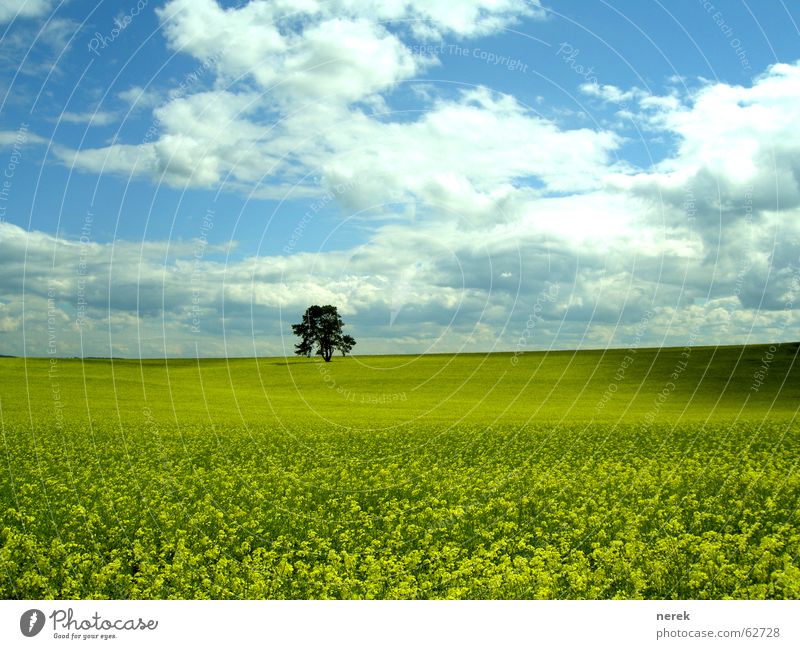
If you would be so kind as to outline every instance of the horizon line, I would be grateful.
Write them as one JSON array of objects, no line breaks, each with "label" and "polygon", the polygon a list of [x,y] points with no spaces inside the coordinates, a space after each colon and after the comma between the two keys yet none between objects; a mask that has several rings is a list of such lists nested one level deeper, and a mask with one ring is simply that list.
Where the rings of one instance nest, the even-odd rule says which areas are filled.
[{"label": "horizon line", "polygon": [[[521,356],[526,354],[577,353],[620,351],[663,351],[689,348],[696,349],[715,349],[739,347],[760,347],[796,345],[800,348],[800,340],[789,340],[782,342],[737,343],[717,345],[710,344],[692,345],[640,346],[634,347],[558,348],[531,350],[520,350],[449,352],[400,353],[370,354],[350,354],[344,358],[350,357],[355,358],[378,357],[412,356],[509,355]],[[210,356],[68,356],[47,356],[0,354],[0,359],[46,360],[50,359],[69,360],[118,360],[123,361],[168,360],[213,360],[302,359],[315,360],[319,355],[308,357],[296,354],[292,355]]]}]

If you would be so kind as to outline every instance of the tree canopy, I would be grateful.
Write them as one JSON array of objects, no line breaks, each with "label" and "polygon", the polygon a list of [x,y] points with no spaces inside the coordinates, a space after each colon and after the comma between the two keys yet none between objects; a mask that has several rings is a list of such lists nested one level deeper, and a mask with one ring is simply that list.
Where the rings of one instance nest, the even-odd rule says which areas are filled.
[{"label": "tree canopy", "polygon": [[337,307],[330,305],[319,306],[313,305],[307,308],[300,323],[292,325],[293,333],[300,338],[300,342],[295,345],[295,354],[309,357],[314,353],[323,357],[329,363],[335,350],[339,350],[344,357],[357,343],[352,336],[342,333],[343,322],[338,313]]}]

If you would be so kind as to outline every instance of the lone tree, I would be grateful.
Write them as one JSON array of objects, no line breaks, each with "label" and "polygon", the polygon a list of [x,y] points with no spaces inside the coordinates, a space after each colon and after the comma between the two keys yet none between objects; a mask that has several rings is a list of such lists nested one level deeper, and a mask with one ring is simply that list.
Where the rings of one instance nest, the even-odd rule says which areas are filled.
[{"label": "lone tree", "polygon": [[292,325],[293,333],[302,339],[295,346],[295,354],[310,357],[313,352],[323,357],[329,363],[335,350],[339,350],[344,357],[356,343],[355,339],[351,336],[342,334],[342,328],[344,324],[335,306],[329,305],[320,306],[312,305],[306,309],[301,323]]}]

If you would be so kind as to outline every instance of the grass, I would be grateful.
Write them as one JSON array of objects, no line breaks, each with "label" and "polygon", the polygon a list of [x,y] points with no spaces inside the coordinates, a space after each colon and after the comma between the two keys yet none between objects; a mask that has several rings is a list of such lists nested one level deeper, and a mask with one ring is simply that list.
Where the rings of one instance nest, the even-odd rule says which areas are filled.
[{"label": "grass", "polygon": [[[326,423],[343,429],[428,423],[447,426],[465,423],[521,425],[530,422],[640,421],[650,417],[669,423],[715,419],[793,418],[800,402],[800,365],[797,342],[776,348],[763,384],[754,389],[754,376],[762,367],[770,346],[692,347],[689,354],[682,348],[538,353],[339,357],[329,364],[306,358],[125,360],[58,360],[54,366],[49,359],[3,359],[0,363],[0,394],[8,420],[48,418],[59,409],[69,421],[84,421],[93,416],[116,418],[123,423],[140,420],[145,407],[163,422],[256,423]],[[669,396],[661,403],[657,396],[666,389]]]},{"label": "grass", "polygon": [[0,596],[8,598],[320,597],[469,598],[797,598],[800,594],[797,461],[800,438],[796,418],[800,395],[797,343],[777,345],[534,353],[335,358],[329,365],[315,359],[145,360],[0,359],[0,404],[5,466],[0,471]]}]

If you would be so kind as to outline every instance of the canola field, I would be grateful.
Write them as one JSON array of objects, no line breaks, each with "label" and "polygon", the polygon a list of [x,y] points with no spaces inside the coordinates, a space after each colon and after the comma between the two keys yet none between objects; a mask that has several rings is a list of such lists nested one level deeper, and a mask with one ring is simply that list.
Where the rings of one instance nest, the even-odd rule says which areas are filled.
[{"label": "canola field", "polygon": [[4,598],[511,598],[588,599],[800,598],[800,453],[798,344],[767,346],[618,351],[335,358],[329,365],[313,359],[152,360],[0,359],[0,595]]}]

